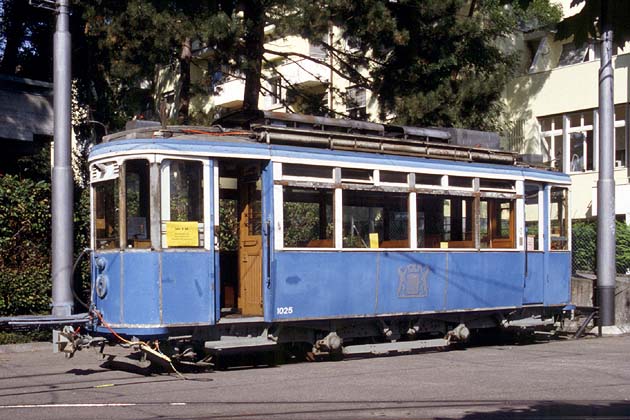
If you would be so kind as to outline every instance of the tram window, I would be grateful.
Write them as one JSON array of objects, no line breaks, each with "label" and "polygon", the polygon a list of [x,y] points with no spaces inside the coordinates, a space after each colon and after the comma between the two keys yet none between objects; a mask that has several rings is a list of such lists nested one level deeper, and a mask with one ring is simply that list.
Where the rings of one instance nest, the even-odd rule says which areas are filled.
[{"label": "tram window", "polygon": [[333,199],[333,189],[283,187],[283,193],[284,247],[334,247]]},{"label": "tram window", "polygon": [[514,228],[514,201],[503,199],[483,198],[480,202],[480,248],[514,248],[515,241]]},{"label": "tram window", "polygon": [[417,213],[418,243],[419,248],[470,248],[474,247],[473,214],[473,197],[422,195],[418,195]]},{"label": "tram window", "polygon": [[538,185],[534,184],[529,184],[525,183],[525,218],[527,241],[527,251],[541,250],[539,241],[540,225],[539,217],[540,213],[539,193],[540,189]]},{"label": "tram window", "polygon": [[203,247],[203,166],[201,162],[172,160],[163,162],[163,168],[166,169],[167,179],[163,179],[163,194],[169,193],[164,198],[168,200],[167,208],[162,208],[163,218],[166,223],[166,247]]},{"label": "tram window", "polygon": [[480,178],[480,188],[483,190],[494,190],[511,191],[515,191],[515,185],[514,181],[508,180],[500,180]]},{"label": "tram window", "polygon": [[326,167],[305,165],[287,164],[283,164],[282,169],[283,177],[289,177],[312,178],[324,179],[332,181],[333,175],[333,167]]},{"label": "tram window", "polygon": [[341,174],[342,182],[359,183],[373,183],[373,171],[371,170],[359,169],[341,168]]},{"label": "tram window", "polygon": [[442,184],[442,175],[428,174],[416,174],[416,185],[424,185],[441,186]]},{"label": "tram window", "polygon": [[119,247],[119,207],[118,203],[119,197],[119,183],[118,179],[99,182],[94,185],[94,206],[95,224],[94,228],[96,241],[95,245],[97,249],[114,249]]},{"label": "tram window", "polygon": [[150,216],[149,208],[150,204],[149,183],[149,163],[145,160],[131,160],[126,162],[124,167],[125,181],[126,215],[126,242],[128,247],[133,248],[150,248],[151,245],[149,224]]},{"label": "tram window", "polygon": [[409,247],[408,225],[408,195],[400,193],[371,192],[343,190],[343,248],[404,248]]},{"label": "tram window", "polygon": [[473,187],[472,182],[473,179],[468,177],[450,176],[448,178],[448,182],[450,187],[471,188]]},{"label": "tram window", "polygon": [[384,183],[401,184],[408,184],[407,174],[405,173],[398,172],[380,171],[380,181]]},{"label": "tram window", "polygon": [[551,188],[550,223],[551,232],[550,238],[551,250],[568,250],[568,196],[566,188],[553,187]]}]

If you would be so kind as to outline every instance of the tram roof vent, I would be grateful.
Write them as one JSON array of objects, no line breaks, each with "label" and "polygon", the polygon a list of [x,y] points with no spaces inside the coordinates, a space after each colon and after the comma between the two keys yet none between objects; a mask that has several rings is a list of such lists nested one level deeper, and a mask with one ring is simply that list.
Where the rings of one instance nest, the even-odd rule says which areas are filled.
[{"label": "tram roof vent", "polygon": [[387,136],[390,137],[400,138],[408,140],[417,140],[437,142],[444,143],[448,143],[451,138],[451,134],[445,129],[416,127],[410,126],[405,126],[387,125],[385,127]]},{"label": "tram roof vent", "polygon": [[450,133],[451,137],[449,143],[454,145],[476,147],[495,150],[501,150],[499,133],[493,132],[489,132],[458,128],[445,128],[444,130]]},{"label": "tram roof vent", "polygon": [[232,128],[236,127],[245,129],[249,129],[253,126],[259,125],[306,130],[370,135],[375,136],[384,136],[386,128],[383,124],[361,121],[306,115],[264,111],[239,111],[225,116],[215,121],[212,125],[219,125],[228,128]]}]

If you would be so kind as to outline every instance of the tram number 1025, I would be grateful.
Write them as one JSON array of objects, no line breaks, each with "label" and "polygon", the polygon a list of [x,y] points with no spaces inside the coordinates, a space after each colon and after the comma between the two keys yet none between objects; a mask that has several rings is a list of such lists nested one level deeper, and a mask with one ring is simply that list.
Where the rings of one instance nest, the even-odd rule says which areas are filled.
[{"label": "tram number 1025", "polygon": [[276,310],[276,314],[279,315],[285,315],[292,314],[293,312],[293,308],[292,306],[289,306],[285,307],[277,307]]}]

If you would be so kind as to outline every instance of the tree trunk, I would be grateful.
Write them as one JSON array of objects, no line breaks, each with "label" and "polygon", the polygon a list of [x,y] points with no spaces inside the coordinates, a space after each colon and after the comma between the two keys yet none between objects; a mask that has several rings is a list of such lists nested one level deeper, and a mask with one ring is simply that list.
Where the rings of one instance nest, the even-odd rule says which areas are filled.
[{"label": "tree trunk", "polygon": [[253,111],[258,110],[258,102],[261,85],[262,60],[264,51],[265,8],[260,0],[244,1],[244,17],[246,29],[245,40],[245,55],[246,59],[245,76],[245,88],[243,102],[243,110],[248,111]]},{"label": "tree trunk", "polygon": [[5,44],[0,71],[2,73],[13,75],[18,73],[17,67],[18,65],[18,51],[24,40],[25,35],[26,19],[30,7],[28,1],[23,0],[4,1],[4,18]]},{"label": "tree trunk", "polygon": [[181,46],[181,53],[179,61],[180,69],[180,81],[179,104],[178,115],[177,117],[178,123],[183,125],[189,122],[190,89],[191,81],[190,68],[192,56],[191,47],[191,38],[185,38]]}]

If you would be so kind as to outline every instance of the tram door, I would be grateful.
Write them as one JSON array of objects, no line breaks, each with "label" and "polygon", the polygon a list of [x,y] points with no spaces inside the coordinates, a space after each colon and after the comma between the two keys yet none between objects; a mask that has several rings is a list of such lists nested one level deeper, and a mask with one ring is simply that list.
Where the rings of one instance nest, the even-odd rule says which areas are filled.
[{"label": "tram door", "polygon": [[260,166],[256,164],[244,167],[240,171],[238,183],[239,199],[239,246],[238,253],[239,285],[238,306],[244,316],[263,316],[262,279],[262,216],[261,193]]}]

